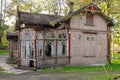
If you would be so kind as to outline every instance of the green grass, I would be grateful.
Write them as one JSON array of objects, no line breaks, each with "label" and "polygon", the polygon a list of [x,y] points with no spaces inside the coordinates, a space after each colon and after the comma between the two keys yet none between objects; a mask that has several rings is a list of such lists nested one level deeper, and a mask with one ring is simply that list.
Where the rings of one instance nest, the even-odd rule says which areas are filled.
[{"label": "green grass", "polygon": [[4,71],[4,69],[0,67],[0,71]]},{"label": "green grass", "polygon": [[0,67],[0,75],[2,75],[11,74],[9,73],[4,72],[4,69]]},{"label": "green grass", "polygon": [[0,55],[5,55],[9,54],[9,51],[7,50],[0,50]]},{"label": "green grass", "polygon": [[104,70],[111,71],[116,70],[114,71],[119,70],[120,70],[120,64],[118,64],[112,63],[112,64],[104,66],[68,66],[53,68],[49,68],[43,69],[43,72],[78,72],[91,71],[103,71]]},{"label": "green grass", "polygon": [[[78,77],[77,75],[73,77],[77,78],[73,80],[78,80],[84,78],[83,80],[114,80],[114,78],[120,76],[120,64],[118,64],[112,63],[111,65],[101,66],[66,66],[62,67],[52,68],[43,69],[42,72],[45,73],[51,73],[49,74],[54,73],[52,74],[57,73],[63,73],[67,74],[72,73],[76,73],[80,75]],[[69,80],[71,80],[70,78]]]},{"label": "green grass", "polygon": [[5,74],[7,73],[5,73],[4,71],[3,73],[4,69],[0,67],[0,75]]}]

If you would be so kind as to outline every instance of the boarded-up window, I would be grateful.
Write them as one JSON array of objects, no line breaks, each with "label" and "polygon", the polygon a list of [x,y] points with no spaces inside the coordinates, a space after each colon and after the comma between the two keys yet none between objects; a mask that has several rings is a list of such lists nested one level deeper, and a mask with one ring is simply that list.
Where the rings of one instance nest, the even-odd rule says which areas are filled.
[{"label": "boarded-up window", "polygon": [[98,34],[92,33],[85,33],[84,46],[86,50],[84,52],[84,57],[95,57],[96,55],[96,35]]},{"label": "boarded-up window", "polygon": [[94,24],[94,14],[93,16],[92,12],[87,12],[86,17],[86,25],[88,25],[93,26]]}]

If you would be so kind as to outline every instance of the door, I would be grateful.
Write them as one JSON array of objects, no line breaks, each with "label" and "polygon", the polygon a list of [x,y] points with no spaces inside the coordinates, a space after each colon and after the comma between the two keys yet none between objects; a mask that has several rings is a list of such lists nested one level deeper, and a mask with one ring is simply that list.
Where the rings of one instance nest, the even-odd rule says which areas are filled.
[{"label": "door", "polygon": [[34,67],[34,41],[22,41],[22,52],[21,53],[23,65],[27,66]]}]

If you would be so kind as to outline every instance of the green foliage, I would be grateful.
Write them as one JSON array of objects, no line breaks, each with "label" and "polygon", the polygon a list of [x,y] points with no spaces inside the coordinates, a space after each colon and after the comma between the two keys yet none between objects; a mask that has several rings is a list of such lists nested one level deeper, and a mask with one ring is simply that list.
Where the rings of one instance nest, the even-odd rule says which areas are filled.
[{"label": "green foliage", "polygon": [[120,53],[114,53],[113,59],[116,60],[120,60]]},{"label": "green foliage", "polygon": [[0,67],[0,71],[4,71],[4,69]]},{"label": "green foliage", "polygon": [[50,25],[54,27],[55,23],[56,22],[51,21],[50,24]]},{"label": "green foliage", "polygon": [[7,50],[0,50],[0,55],[8,55],[9,53],[9,51]]},{"label": "green foliage", "polygon": [[8,46],[6,45],[0,44],[0,50],[7,50],[8,48]]}]

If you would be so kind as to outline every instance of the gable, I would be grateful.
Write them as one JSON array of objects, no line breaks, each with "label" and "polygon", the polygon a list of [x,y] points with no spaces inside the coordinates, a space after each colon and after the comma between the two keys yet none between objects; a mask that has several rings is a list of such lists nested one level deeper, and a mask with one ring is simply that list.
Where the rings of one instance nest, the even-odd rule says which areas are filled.
[{"label": "gable", "polygon": [[73,12],[62,18],[55,21],[54,20],[55,24],[64,23],[68,21],[77,14],[84,12],[87,12],[88,11],[96,14],[100,14],[102,18],[103,17],[105,19],[109,26],[113,26],[114,25],[112,21],[110,21],[108,17],[97,7],[98,6],[92,3],[90,3],[90,4],[79,9]]},{"label": "gable", "polygon": [[96,5],[92,4],[88,6],[85,8],[85,10],[90,11],[101,11]]}]

